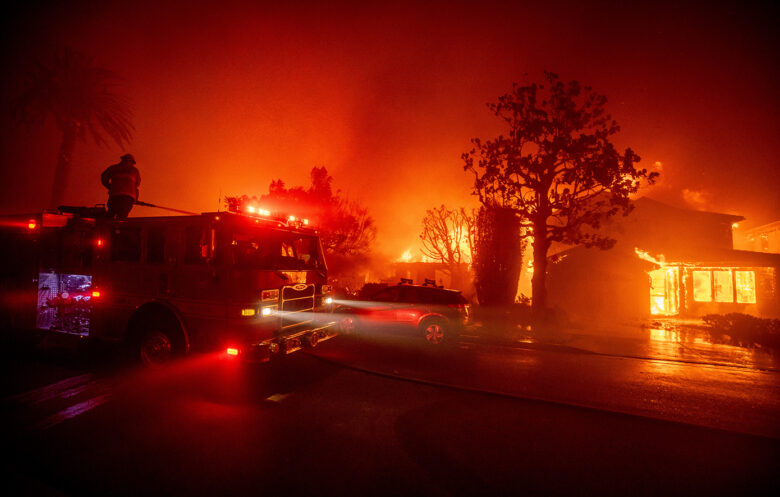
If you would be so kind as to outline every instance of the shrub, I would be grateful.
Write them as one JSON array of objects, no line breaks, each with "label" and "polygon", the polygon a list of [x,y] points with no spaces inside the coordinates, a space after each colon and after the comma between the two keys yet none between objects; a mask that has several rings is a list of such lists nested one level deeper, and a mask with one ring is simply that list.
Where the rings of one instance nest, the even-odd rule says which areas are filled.
[{"label": "shrub", "polygon": [[704,323],[708,325],[710,337],[714,342],[723,343],[751,348],[760,348],[775,351],[780,350],[780,319],[766,319],[740,313],[730,313],[724,315],[710,314],[703,317]]}]

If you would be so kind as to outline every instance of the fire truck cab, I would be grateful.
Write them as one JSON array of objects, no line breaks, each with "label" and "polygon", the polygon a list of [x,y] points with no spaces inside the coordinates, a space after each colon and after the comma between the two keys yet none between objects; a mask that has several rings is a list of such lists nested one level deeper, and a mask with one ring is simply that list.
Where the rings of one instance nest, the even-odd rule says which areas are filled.
[{"label": "fire truck cab", "polygon": [[327,268],[317,231],[290,217],[251,216],[234,212],[217,212],[186,216],[139,217],[118,220],[95,214],[94,209],[76,208],[69,212],[45,212],[30,216],[5,216],[0,223],[0,294],[3,325],[15,328],[41,329],[127,343],[144,363],[154,365],[195,350],[212,351],[241,356],[250,361],[263,361],[313,345],[334,335],[331,289],[327,282]]}]

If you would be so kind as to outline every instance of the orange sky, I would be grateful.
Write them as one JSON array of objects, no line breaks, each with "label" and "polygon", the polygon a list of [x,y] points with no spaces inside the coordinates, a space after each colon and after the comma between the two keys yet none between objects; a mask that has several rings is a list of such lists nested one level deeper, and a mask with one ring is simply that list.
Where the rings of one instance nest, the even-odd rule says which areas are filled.
[{"label": "orange sky", "polygon": [[[31,55],[51,44],[69,43],[126,78],[121,90],[132,103],[136,132],[128,151],[135,155],[142,174],[141,199],[195,211],[216,210],[220,195],[263,193],[272,179],[280,178],[289,184],[307,184],[309,169],[323,164],[335,178],[335,187],[368,206],[378,224],[381,247],[394,255],[415,244],[424,210],[442,203],[454,206],[471,204],[469,175],[463,172],[460,157],[474,136],[493,137],[500,128],[484,107],[526,74],[539,80],[544,68],[589,84],[609,98],[608,108],[623,127],[617,143],[634,148],[648,167],[658,160],[663,164],[663,181],[647,194],[665,202],[745,215],[752,224],[780,219],[778,158],[777,38],[770,16],[758,9],[726,8],[706,12],[692,7],[626,7],[619,3],[545,2],[543,7],[484,2],[373,3],[357,2],[288,2],[284,7],[264,2],[149,2],[72,2],[60,7],[31,3],[6,19],[5,62],[12,75],[20,74]],[[4,116],[0,210],[39,210],[48,199],[58,142],[51,128],[30,133],[11,127]],[[77,149],[76,172],[68,188],[67,202],[87,205],[105,201],[97,176],[123,152],[86,144]],[[12,76],[4,84],[4,106],[18,84]]]}]

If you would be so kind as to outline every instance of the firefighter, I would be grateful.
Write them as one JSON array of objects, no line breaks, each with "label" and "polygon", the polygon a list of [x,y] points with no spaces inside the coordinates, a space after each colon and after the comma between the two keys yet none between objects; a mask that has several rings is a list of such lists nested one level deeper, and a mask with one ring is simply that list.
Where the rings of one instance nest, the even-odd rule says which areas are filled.
[{"label": "firefighter", "polygon": [[108,213],[109,217],[120,218],[126,218],[130,212],[133,205],[138,199],[138,187],[140,183],[140,174],[138,170],[135,166],[135,158],[130,154],[126,154],[120,157],[121,162],[110,166],[101,174],[101,182],[108,190],[109,197],[107,204]]}]

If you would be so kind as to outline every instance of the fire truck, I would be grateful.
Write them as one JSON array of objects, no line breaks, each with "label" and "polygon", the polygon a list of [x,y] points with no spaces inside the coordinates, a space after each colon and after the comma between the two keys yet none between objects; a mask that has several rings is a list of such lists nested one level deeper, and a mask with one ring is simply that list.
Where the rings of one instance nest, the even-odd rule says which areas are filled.
[{"label": "fire truck", "polygon": [[253,205],[245,209],[178,216],[108,218],[103,208],[61,208],[56,211],[0,217],[0,325],[13,329],[39,329],[128,344],[143,364],[156,365],[193,351],[211,351],[261,362],[313,346],[334,336],[331,289],[327,282],[327,268],[317,230],[293,216],[280,216]]}]

